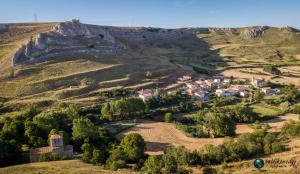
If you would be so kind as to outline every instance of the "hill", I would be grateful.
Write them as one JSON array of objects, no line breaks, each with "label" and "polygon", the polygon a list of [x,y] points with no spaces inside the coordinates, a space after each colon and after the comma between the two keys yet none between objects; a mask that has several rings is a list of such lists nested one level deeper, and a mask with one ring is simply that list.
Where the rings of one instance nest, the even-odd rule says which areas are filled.
[{"label": "hill", "polygon": [[[76,20],[60,23],[16,24],[7,24],[8,27],[0,32],[0,64],[1,68],[0,83],[0,95],[3,99],[2,106],[7,113],[19,112],[24,107],[33,104],[44,107],[57,105],[57,101],[75,103],[83,105],[94,103],[98,101],[97,95],[102,91],[117,87],[138,88],[155,86],[166,87],[175,82],[178,77],[184,74],[190,74],[201,77],[206,74],[221,73],[225,75],[242,77],[263,76],[276,82],[294,83],[299,86],[300,36],[297,30],[290,28],[256,27],[238,28],[189,28],[173,29],[99,26],[81,23]],[[262,67],[269,64],[276,65],[283,72],[283,76],[276,76],[262,72]],[[144,77],[147,70],[153,74],[151,78]]]}]

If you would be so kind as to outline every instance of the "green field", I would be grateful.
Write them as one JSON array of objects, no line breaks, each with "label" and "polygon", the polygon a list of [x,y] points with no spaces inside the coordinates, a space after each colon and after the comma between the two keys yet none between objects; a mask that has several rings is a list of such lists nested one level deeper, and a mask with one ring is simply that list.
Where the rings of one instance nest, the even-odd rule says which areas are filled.
[{"label": "green field", "polygon": [[267,105],[260,103],[252,105],[251,106],[251,107],[255,113],[256,112],[261,117],[273,117],[278,116],[282,114],[282,110],[277,107]]}]

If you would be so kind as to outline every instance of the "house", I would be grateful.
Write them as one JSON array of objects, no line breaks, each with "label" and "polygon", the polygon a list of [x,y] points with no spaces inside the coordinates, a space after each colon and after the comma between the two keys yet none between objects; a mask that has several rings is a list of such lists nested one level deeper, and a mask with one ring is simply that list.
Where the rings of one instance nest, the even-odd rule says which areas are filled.
[{"label": "house", "polygon": [[224,84],[226,85],[231,84],[232,81],[231,78],[224,78],[223,83]]},{"label": "house", "polygon": [[205,81],[206,85],[210,88],[213,88],[214,86],[214,80],[210,79],[206,79]]},{"label": "house", "polygon": [[217,89],[215,93],[218,97],[230,97],[235,95],[235,92],[225,89]]},{"label": "house", "polygon": [[271,87],[265,87],[267,88],[262,88],[261,91],[266,95],[276,95],[277,91],[276,93],[276,90],[269,88]]},{"label": "house", "polygon": [[178,78],[179,81],[186,81],[191,80],[191,76],[187,75],[183,75],[183,76]]},{"label": "house", "polygon": [[195,81],[196,84],[203,89],[209,89],[209,87],[205,82],[204,80],[199,80]]},{"label": "house", "polygon": [[58,153],[60,157],[64,157],[73,158],[73,146],[71,145],[64,145],[63,142],[63,138],[61,135],[55,134],[50,136],[50,146],[37,148],[33,149],[30,149],[29,158],[30,156],[30,162],[35,162],[39,161],[39,158],[41,154],[45,154],[50,155],[54,152],[56,152]]},{"label": "house", "polygon": [[246,91],[240,91],[239,94],[240,97],[248,97],[249,95],[250,94]]},{"label": "house", "polygon": [[252,85],[257,88],[261,88],[265,86],[266,86],[267,83],[266,82],[264,78],[256,78],[252,77],[251,82]]},{"label": "house", "polygon": [[154,94],[152,90],[150,89],[143,89],[139,91],[138,92],[138,97],[142,99],[144,102],[148,100],[154,96]]}]

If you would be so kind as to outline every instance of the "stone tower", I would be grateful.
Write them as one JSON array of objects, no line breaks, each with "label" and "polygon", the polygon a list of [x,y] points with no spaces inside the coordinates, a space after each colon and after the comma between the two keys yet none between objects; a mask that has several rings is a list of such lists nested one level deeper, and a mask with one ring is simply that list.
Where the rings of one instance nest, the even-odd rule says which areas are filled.
[{"label": "stone tower", "polygon": [[55,134],[53,135],[51,135],[50,140],[50,146],[53,147],[62,147],[63,145],[63,137],[61,135]]}]

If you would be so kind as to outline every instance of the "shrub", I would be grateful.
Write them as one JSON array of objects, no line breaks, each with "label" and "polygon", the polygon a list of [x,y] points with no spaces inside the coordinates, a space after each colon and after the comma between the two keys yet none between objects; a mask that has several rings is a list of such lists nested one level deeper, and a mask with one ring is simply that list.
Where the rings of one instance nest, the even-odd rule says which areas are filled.
[{"label": "shrub", "polygon": [[105,155],[103,151],[94,149],[92,154],[93,158],[92,156],[92,162],[95,164],[101,164],[105,162]]},{"label": "shrub", "polygon": [[145,148],[145,144],[144,140],[142,136],[136,133],[132,133],[127,135],[121,140],[120,146],[123,150],[129,160],[137,161],[141,158],[143,157]]},{"label": "shrub", "polygon": [[119,147],[116,148],[112,150],[110,155],[106,162],[107,167],[112,170],[116,170],[120,168],[123,168],[126,164],[126,155],[123,150]]},{"label": "shrub", "polygon": [[157,156],[156,155],[148,157],[144,164],[142,168],[142,171],[149,174],[156,174],[161,173],[161,168],[162,170],[163,165],[162,161],[161,156]]},{"label": "shrub", "polygon": [[48,154],[44,153],[42,154],[40,154],[39,158],[39,162],[43,162],[50,161],[52,160],[50,156]]},{"label": "shrub", "polygon": [[149,71],[148,70],[145,74],[145,77],[149,79],[152,78],[152,73]]},{"label": "shrub", "polygon": [[51,156],[52,160],[60,160],[61,158],[59,153],[57,152],[52,152]]},{"label": "shrub", "polygon": [[267,65],[269,66],[264,66],[263,69],[263,71],[276,75],[281,75],[281,71],[276,67],[272,65]]},{"label": "shrub", "polygon": [[284,135],[288,137],[300,137],[300,121],[295,121],[291,120],[289,121],[284,123],[284,124],[281,130],[281,134]]},{"label": "shrub", "polygon": [[164,115],[165,122],[168,122],[169,123],[173,121],[174,119],[172,113],[165,113],[165,117]]}]

